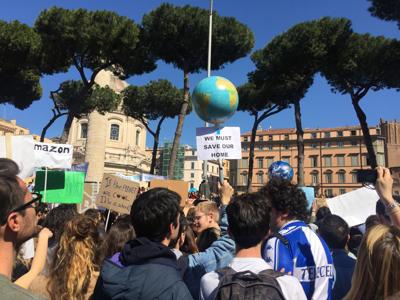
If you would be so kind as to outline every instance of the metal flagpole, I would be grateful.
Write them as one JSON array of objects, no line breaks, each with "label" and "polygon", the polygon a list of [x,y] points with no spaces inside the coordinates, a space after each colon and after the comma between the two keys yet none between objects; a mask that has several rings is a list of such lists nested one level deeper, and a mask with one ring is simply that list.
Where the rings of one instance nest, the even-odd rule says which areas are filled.
[{"label": "metal flagpole", "polygon": [[[213,0],[210,0],[210,4],[209,23],[209,30],[208,49],[208,58],[207,73],[207,77],[210,77],[211,75],[211,56],[212,36],[212,27],[213,7]],[[206,182],[207,186],[208,185],[207,174],[207,160],[204,160],[203,163],[203,178]],[[205,122],[205,127],[208,127],[209,123]]]}]

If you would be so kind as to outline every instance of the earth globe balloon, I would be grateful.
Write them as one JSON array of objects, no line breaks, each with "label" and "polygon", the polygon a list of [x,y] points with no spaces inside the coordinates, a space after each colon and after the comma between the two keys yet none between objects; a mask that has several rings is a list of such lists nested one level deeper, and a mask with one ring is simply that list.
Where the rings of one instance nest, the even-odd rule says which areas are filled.
[{"label": "earth globe balloon", "polygon": [[192,95],[192,102],[194,110],[203,121],[217,125],[226,121],[236,112],[239,101],[238,93],[234,85],[226,78],[218,76],[211,76],[200,81],[195,88]]},{"label": "earth globe balloon", "polygon": [[279,178],[290,181],[292,180],[294,174],[293,169],[287,162],[281,161],[275,161],[269,166],[268,170],[268,174],[270,179],[278,177]]}]

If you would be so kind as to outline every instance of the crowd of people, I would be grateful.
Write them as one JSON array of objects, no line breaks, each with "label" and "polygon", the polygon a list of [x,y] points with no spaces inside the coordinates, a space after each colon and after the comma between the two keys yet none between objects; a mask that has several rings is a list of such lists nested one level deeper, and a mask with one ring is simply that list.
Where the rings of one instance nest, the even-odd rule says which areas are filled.
[{"label": "crowd of people", "polygon": [[[186,207],[180,207],[181,199],[177,193],[163,188],[153,188],[140,194],[132,204],[130,215],[112,215],[106,229],[104,210],[90,209],[79,214],[75,205],[62,204],[51,209],[41,202],[41,195],[31,192],[18,176],[18,167],[11,159],[0,159],[0,299],[66,299],[70,300],[93,299],[344,299],[400,299],[400,207],[392,192],[393,181],[387,168],[378,167],[375,188],[380,198],[376,207],[376,215],[367,218],[363,229],[351,227],[339,216],[332,214],[327,207],[308,209],[305,195],[294,183],[274,177],[258,192],[238,195],[226,180],[220,187],[218,201],[203,200]],[[23,256],[27,241],[32,241],[36,254],[30,260]]]}]

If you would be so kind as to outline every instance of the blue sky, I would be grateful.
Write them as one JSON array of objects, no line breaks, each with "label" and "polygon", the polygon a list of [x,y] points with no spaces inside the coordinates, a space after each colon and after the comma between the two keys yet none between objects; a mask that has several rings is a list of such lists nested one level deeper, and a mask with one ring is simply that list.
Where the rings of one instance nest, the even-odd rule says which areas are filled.
[{"label": "blue sky", "polygon": [[[278,1],[266,0],[214,0],[214,7],[220,15],[233,16],[250,27],[255,36],[255,46],[253,51],[262,48],[275,36],[287,30],[292,26],[300,22],[316,19],[326,16],[349,18],[352,22],[354,31],[360,33],[369,33],[373,35],[382,35],[392,38],[399,38],[400,32],[395,23],[383,21],[371,16],[368,11],[369,4],[368,0],[338,0],[332,1],[310,0],[282,0]],[[84,8],[92,10],[111,10],[128,17],[139,23],[144,15],[164,2],[168,2],[178,5],[190,5],[208,8],[209,0],[182,0],[170,1],[148,0],[70,0],[66,1],[46,0],[34,1],[15,0],[0,2],[0,19],[7,21],[18,20],[32,26],[38,14],[44,9],[54,6],[69,8]],[[358,121],[351,105],[349,96],[332,93],[329,86],[323,78],[317,76],[313,85],[302,102],[303,127],[307,128],[318,127],[316,128],[352,125],[357,125]],[[28,109],[21,111],[9,105],[1,105],[0,110],[0,118],[17,119],[18,124],[28,128],[34,133],[40,134],[42,128],[51,117],[51,103],[48,97],[49,91],[57,88],[62,81],[79,77],[73,70],[67,73],[43,77],[41,81],[43,89],[43,98],[33,103]],[[400,119],[400,94],[393,90],[371,92],[363,99],[361,104],[365,111],[370,125],[376,125],[381,117],[387,120]],[[183,75],[181,71],[159,61],[157,70],[149,74],[131,77],[126,81],[135,85],[143,85],[150,81],[162,78],[170,80],[180,89],[183,85]],[[253,70],[254,66],[248,56],[239,60],[212,74],[227,77],[237,86],[247,82],[247,73]],[[286,128],[295,126],[293,109],[289,109],[264,121],[262,128]],[[203,122],[193,113],[186,118],[181,143],[195,145],[195,128],[203,126]],[[247,114],[238,112],[226,124],[232,126],[240,126],[242,132],[250,130],[253,121]],[[161,132],[161,141],[172,140],[177,121],[169,119],[165,122]],[[47,138],[60,135],[64,124],[64,119],[59,119],[48,132]],[[202,78],[206,77],[206,72],[190,75],[190,84],[191,90]],[[148,134],[147,145],[152,146],[152,138]]]}]

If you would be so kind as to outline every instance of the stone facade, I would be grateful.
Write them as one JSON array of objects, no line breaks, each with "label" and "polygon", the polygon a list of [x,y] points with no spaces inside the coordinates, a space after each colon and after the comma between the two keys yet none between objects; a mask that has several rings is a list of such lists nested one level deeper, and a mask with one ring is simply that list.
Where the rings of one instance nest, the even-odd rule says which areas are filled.
[{"label": "stone facade", "polygon": [[[143,172],[148,172],[150,167],[150,161],[146,155],[145,149],[146,139],[146,130],[143,124],[139,121],[125,115],[120,110],[103,115],[97,112],[93,112],[87,116],[79,119],[74,119],[69,134],[68,143],[74,145],[74,162],[88,162],[89,166],[86,180],[90,182],[100,182],[104,173],[122,173],[126,175],[131,175]],[[101,71],[96,78],[96,82],[101,86],[107,85],[118,93],[122,91],[128,84],[114,76],[111,72]]]}]

